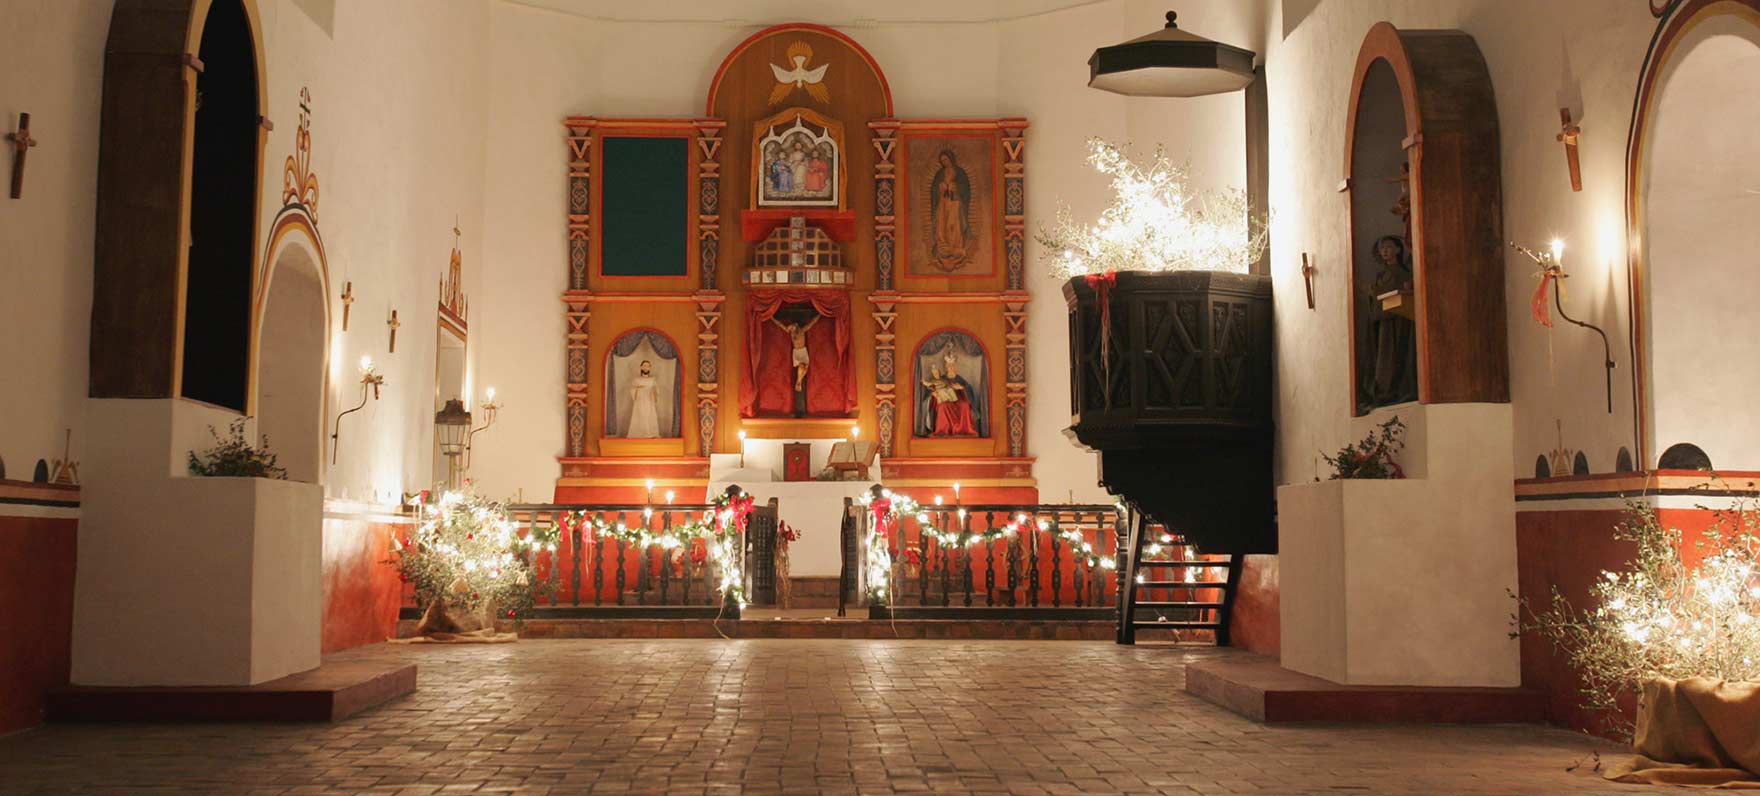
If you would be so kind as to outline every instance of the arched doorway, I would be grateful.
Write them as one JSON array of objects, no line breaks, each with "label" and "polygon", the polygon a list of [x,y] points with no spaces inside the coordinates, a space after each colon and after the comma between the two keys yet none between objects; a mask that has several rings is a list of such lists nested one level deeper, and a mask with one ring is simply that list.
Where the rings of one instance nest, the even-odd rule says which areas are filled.
[{"label": "arched doorway", "polygon": [[104,91],[100,135],[90,359],[90,395],[94,398],[192,398],[240,412],[247,411],[252,277],[254,271],[264,119],[262,60],[254,0],[192,0],[176,13],[151,0],[118,0],[113,10],[104,59]]},{"label": "arched doorway", "polygon": [[1759,380],[1751,363],[1760,357],[1760,316],[1751,311],[1754,297],[1760,295],[1760,270],[1752,266],[1753,253],[1760,245],[1760,151],[1760,105],[1743,101],[1760,82],[1760,10],[1755,3],[1689,4],[1672,20],[1653,56],[1637,123],[1636,235],[1645,322],[1642,327],[1649,427],[1645,441],[1650,457],[1685,444],[1696,445],[1722,470],[1760,469],[1760,428],[1726,422],[1746,411]]},{"label": "arched doorway", "polygon": [[243,412],[247,410],[251,297],[259,164],[259,85],[250,25],[240,0],[215,0],[209,9],[202,31],[198,56],[203,64],[196,85],[182,361],[182,396]]},{"label": "arched doorway", "polygon": [[268,438],[270,450],[276,453],[290,480],[320,483],[324,453],[325,376],[327,372],[328,330],[325,277],[317,249],[303,236],[289,236],[278,250],[271,253],[267,290],[260,321],[257,344],[256,405],[258,433]]}]

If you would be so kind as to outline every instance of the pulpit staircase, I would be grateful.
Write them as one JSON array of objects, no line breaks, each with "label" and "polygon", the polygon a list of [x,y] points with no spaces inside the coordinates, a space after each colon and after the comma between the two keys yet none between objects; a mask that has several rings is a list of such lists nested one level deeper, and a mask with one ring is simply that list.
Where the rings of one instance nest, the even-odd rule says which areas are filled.
[{"label": "pulpit staircase", "polygon": [[1138,631],[1175,631],[1174,636],[1182,641],[1201,634],[1192,631],[1207,631],[1217,646],[1229,646],[1229,619],[1240,577],[1241,555],[1203,555],[1186,540],[1145,519],[1140,512],[1132,512],[1129,537],[1120,563],[1121,583],[1119,607],[1118,644],[1135,644]]}]

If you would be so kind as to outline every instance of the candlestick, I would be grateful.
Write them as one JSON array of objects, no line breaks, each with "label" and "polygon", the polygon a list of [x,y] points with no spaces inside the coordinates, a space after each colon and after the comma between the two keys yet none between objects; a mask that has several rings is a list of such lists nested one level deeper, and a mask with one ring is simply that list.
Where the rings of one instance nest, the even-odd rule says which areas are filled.
[{"label": "candlestick", "polygon": [[957,506],[961,501],[960,499],[961,485],[957,482],[951,484],[956,504]]},{"label": "candlestick", "polygon": [[745,456],[746,452],[745,445],[747,437],[747,432],[743,429],[738,432],[740,455],[740,469],[744,469],[746,465]]},{"label": "candlestick", "polygon": [[650,504],[652,503],[654,484],[654,479],[647,479],[646,484],[646,494],[647,492],[646,502]]}]

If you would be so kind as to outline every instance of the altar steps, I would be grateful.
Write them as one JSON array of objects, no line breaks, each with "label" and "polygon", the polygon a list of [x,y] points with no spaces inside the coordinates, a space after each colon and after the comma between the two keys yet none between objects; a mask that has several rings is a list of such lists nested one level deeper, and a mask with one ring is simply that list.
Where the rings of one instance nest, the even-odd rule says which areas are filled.
[{"label": "altar steps", "polygon": [[1202,554],[1186,540],[1135,517],[1125,546],[1126,555],[1117,639],[1119,644],[1134,644],[1140,631],[1166,631],[1179,641],[1211,640],[1218,646],[1229,645],[1229,618],[1240,575],[1240,556]]}]

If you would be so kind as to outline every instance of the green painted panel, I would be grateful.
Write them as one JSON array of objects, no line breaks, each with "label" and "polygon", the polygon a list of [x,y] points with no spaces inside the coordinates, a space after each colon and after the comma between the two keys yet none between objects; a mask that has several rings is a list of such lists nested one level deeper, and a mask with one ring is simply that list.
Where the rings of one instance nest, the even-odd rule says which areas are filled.
[{"label": "green painted panel", "polygon": [[688,138],[604,137],[601,141],[601,274],[608,276],[688,276],[691,231]]}]

